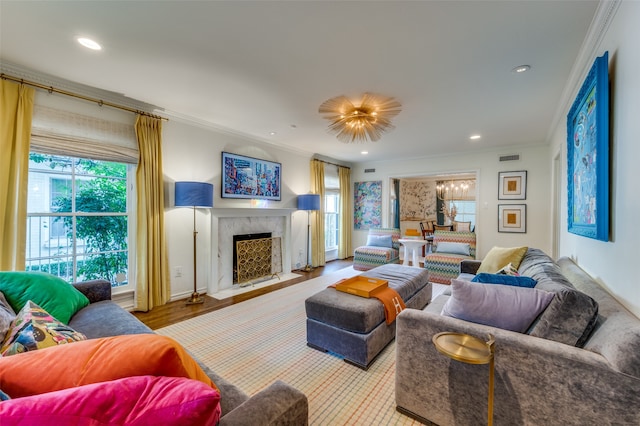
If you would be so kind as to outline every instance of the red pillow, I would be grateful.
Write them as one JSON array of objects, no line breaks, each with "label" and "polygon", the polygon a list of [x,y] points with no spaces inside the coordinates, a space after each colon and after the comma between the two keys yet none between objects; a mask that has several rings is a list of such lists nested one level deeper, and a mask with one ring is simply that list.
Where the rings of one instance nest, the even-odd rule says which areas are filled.
[{"label": "red pillow", "polygon": [[157,376],[184,377],[198,380],[215,389],[213,382],[181,345],[171,338],[154,334],[139,334],[93,339],[43,349],[0,358],[0,388],[13,398],[27,396],[127,377],[147,375]]},{"label": "red pillow", "polygon": [[68,425],[115,425],[144,426],[148,425],[185,426],[216,425],[220,417],[220,396],[218,391],[201,382],[185,378],[144,376],[136,376],[100,383],[91,384],[22,398],[13,399],[0,403],[0,418],[3,426],[39,426],[45,424]]}]

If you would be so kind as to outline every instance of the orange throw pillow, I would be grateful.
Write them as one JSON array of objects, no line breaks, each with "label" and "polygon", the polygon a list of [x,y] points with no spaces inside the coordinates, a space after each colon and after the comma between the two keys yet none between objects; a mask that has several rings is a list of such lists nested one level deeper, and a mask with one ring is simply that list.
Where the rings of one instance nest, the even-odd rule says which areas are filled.
[{"label": "orange throw pillow", "polygon": [[128,377],[148,375],[155,376],[184,377],[197,380],[217,389],[211,380],[180,344],[171,338],[154,334],[139,334],[118,336],[82,341],[0,358],[0,388],[13,398],[34,395],[52,391]]}]

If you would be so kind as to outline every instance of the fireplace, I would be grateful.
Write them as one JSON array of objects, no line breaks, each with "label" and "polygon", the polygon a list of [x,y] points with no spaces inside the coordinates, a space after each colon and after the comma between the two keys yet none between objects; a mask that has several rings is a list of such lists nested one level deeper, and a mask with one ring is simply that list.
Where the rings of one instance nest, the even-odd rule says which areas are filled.
[{"label": "fireplace", "polygon": [[212,213],[212,251],[217,254],[217,259],[212,270],[212,279],[209,286],[209,293],[213,294],[228,289],[237,288],[238,284],[234,283],[233,260],[234,256],[233,249],[233,235],[271,233],[271,238],[282,245],[278,251],[282,255],[278,261],[282,269],[282,274],[291,274],[291,259],[292,255],[291,242],[291,214],[295,209],[258,208],[213,208]]},{"label": "fireplace", "polygon": [[[272,234],[271,232],[266,232],[262,233],[256,233],[237,235],[233,235],[233,245],[232,249],[233,255],[233,284],[239,283],[238,276],[238,242],[243,241],[262,240],[271,238]],[[268,255],[271,256],[271,251],[270,249]]]}]

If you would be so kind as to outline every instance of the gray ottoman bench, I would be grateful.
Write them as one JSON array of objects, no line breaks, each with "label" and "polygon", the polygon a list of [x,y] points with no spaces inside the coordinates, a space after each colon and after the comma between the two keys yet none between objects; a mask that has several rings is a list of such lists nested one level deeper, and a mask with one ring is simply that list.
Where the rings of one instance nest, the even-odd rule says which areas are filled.
[{"label": "gray ottoman bench", "polygon": [[[339,291],[332,288],[327,288],[306,299],[305,304],[307,319],[307,345],[315,349],[332,352],[342,356],[344,360],[366,370],[374,359],[395,337],[395,321],[388,325],[386,324],[383,304],[377,298],[365,298]],[[360,274],[364,276],[388,280],[388,286],[394,289],[402,298],[407,308],[422,309],[431,301],[432,288],[428,280],[428,271],[423,268],[417,268],[388,263]]]}]

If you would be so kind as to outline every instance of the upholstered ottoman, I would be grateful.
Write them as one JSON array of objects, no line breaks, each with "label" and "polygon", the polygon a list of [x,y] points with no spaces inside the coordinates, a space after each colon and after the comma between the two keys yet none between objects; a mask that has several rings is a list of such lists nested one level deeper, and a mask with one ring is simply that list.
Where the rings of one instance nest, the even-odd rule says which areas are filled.
[{"label": "upholstered ottoman", "polygon": [[[368,367],[374,359],[395,337],[395,322],[386,324],[383,304],[377,298],[366,298],[339,291],[333,288],[327,288],[306,299],[305,304],[307,319],[307,342],[308,346],[325,352],[329,351],[342,356],[344,360],[364,369]],[[393,264],[389,264],[374,268],[362,274],[368,277],[384,279],[388,281],[388,286],[394,289],[402,298],[407,308],[422,309],[431,301],[432,288],[428,280],[428,270]]]}]

